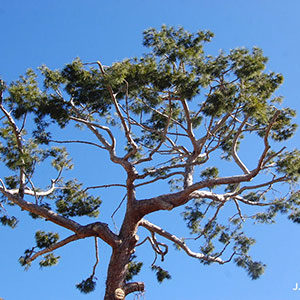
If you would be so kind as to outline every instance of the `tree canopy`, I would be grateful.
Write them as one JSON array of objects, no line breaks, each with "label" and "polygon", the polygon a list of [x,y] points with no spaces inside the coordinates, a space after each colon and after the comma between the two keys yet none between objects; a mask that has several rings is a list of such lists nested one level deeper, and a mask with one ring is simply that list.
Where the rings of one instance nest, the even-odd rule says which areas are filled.
[{"label": "tree canopy", "polygon": [[[97,238],[111,246],[112,252],[107,273],[105,299],[124,299],[129,293],[145,291],[144,283],[131,281],[144,265],[135,255],[135,248],[146,242],[153,250],[155,259],[151,267],[160,282],[171,277],[156,258],[163,261],[169,250],[170,243],[204,264],[233,262],[238,266],[244,268],[252,279],[257,279],[264,271],[265,264],[252,258],[248,250],[256,241],[243,230],[246,223],[272,223],[278,213],[286,214],[291,221],[300,223],[299,191],[297,183],[300,175],[300,150],[286,148],[285,141],[293,136],[297,126],[292,122],[296,111],[282,106],[283,98],[274,92],[283,82],[283,75],[266,71],[267,59],[260,48],[247,49],[239,48],[213,56],[205,54],[205,44],[211,41],[214,33],[204,30],[193,34],[181,28],[162,26],[160,30],[150,28],[144,32],[144,46],[150,49],[143,57],[124,60],[105,67],[101,62],[83,62],[78,58],[59,70],[52,70],[46,66],[41,66],[38,73],[30,69],[15,82],[7,83],[1,81],[1,98],[0,159],[7,173],[0,181],[1,203],[1,224],[16,227],[18,220],[7,212],[6,207],[14,205],[29,213],[32,218],[48,220],[74,233],[62,240],[57,233],[40,231],[35,234],[36,245],[24,252],[18,261],[27,269],[37,258],[41,267],[54,266],[60,258],[55,255],[55,250],[79,239],[90,237],[95,239],[95,250],[98,257]],[[73,165],[67,149],[78,144],[98,148],[100,156],[107,154],[107,164],[117,164],[125,175],[121,183],[102,184],[106,174],[99,174],[99,186],[86,186],[70,176]],[[101,192],[103,188],[112,188],[117,186],[126,190],[126,196],[119,201],[126,207],[120,230],[111,229],[99,212],[102,201]],[[147,215],[159,211],[171,211],[177,207],[183,207],[181,217],[185,220],[191,236],[183,238],[147,220]],[[49,186],[36,186],[41,165],[56,169],[56,178],[48,178]],[[97,260],[90,277],[77,284],[77,288],[85,293],[95,290]],[[149,187],[154,192],[150,198],[140,198],[138,191]],[[68,127],[82,129],[77,139],[69,136]],[[81,215],[98,219],[85,225],[80,223]],[[139,240],[139,227],[144,227],[149,234],[144,240]],[[246,153],[253,149],[257,152],[257,159],[254,163]],[[165,190],[152,188],[159,182],[166,182]],[[191,248],[196,242],[199,252],[194,252]],[[57,133],[66,135],[63,140],[56,137]]]}]

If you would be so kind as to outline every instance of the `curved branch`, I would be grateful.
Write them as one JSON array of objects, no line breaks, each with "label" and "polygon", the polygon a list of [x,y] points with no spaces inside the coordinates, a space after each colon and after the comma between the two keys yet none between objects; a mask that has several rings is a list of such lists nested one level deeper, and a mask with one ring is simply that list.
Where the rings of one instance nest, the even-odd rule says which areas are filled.
[{"label": "curved branch", "polygon": [[163,180],[171,177],[177,175],[184,175],[184,172],[183,172],[177,171],[179,172],[175,172],[167,174],[163,176],[159,176],[151,180],[144,182],[135,185],[136,188],[141,186],[153,183],[159,180]]},{"label": "curved branch", "polygon": [[143,292],[145,291],[145,287],[143,282],[129,282],[131,283],[127,283],[124,287],[125,296],[126,295],[127,295],[134,292]]},{"label": "curved branch", "polygon": [[[108,127],[92,122],[89,121],[78,117],[70,117],[70,119],[77,122],[82,123],[88,126],[92,126],[98,128],[107,132],[111,140],[111,145],[109,145],[107,142],[107,145],[111,146],[113,148],[115,148],[115,139],[111,131]],[[106,146],[105,144],[105,147],[107,150]]]},{"label": "curved branch", "polygon": [[113,143],[111,144],[109,144],[107,140],[104,137],[95,127],[98,127],[99,129],[99,126],[96,126],[96,124],[90,122],[84,119],[74,117],[70,117],[70,119],[84,124],[92,131],[97,138],[103,145],[104,149],[108,150],[110,153],[114,150]]},{"label": "curved branch", "polygon": [[187,103],[185,99],[181,99],[180,101],[181,101],[184,111],[186,117],[187,127],[186,131],[190,139],[194,149],[194,152],[198,152],[197,151],[199,147],[199,145],[197,142],[194,134],[193,129],[192,123],[190,115],[190,110]]},{"label": "curved branch", "polygon": [[173,242],[181,248],[190,256],[199,259],[211,262],[216,262],[220,264],[224,264],[226,262],[224,261],[218,257],[208,256],[201,253],[197,253],[190,250],[186,244],[180,239],[174,235],[161,228],[156,225],[155,225],[144,219],[143,219],[139,222],[139,226],[141,226],[153,233],[154,232],[160,235]]},{"label": "curved branch", "polygon": [[74,232],[76,232],[81,228],[80,224],[74,221],[59,215],[56,213],[43,207],[24,200],[17,195],[13,195],[9,192],[0,187],[0,192],[9,199],[9,200],[17,205],[22,209],[32,213],[40,216],[58,225],[68,229]]},{"label": "curved branch", "polygon": [[95,253],[96,261],[93,267],[93,271],[91,277],[92,279],[95,276],[96,268],[99,262],[99,253],[98,244],[97,237],[94,238],[95,242]]},{"label": "curved branch", "polygon": [[246,117],[238,129],[237,133],[236,133],[232,144],[232,148],[231,150],[232,156],[237,165],[239,166],[244,173],[245,174],[249,174],[249,170],[247,168],[244,164],[239,157],[237,153],[237,146],[238,138],[239,138],[243,128],[245,125],[249,117]]},{"label": "curved branch", "polygon": [[109,185],[104,185],[92,186],[88,187],[83,190],[84,192],[90,189],[106,188],[113,187],[125,187],[126,189],[126,185],[122,184],[107,184]]},{"label": "curved branch", "polygon": [[152,149],[147,158],[145,158],[138,160],[138,161],[134,163],[137,164],[148,161],[152,160],[152,156],[158,151],[163,144],[166,139],[167,134],[170,123],[172,113],[172,109],[170,101],[169,102],[169,114],[167,122],[164,129],[162,133],[161,141],[158,144],[154,149]]},{"label": "curved branch", "polygon": [[[133,149],[126,154],[124,158],[124,159],[128,159],[130,156],[134,155],[137,151],[137,146],[133,139],[132,138],[131,133],[127,125],[124,117],[121,111],[115,95],[110,85],[107,85],[110,95],[115,107],[117,113],[120,119],[125,132],[125,135],[129,143],[132,147]],[[105,72],[103,67],[100,61],[97,61],[97,63],[102,74],[105,75]]]},{"label": "curved branch", "polygon": [[60,226],[75,232],[78,236],[82,238],[90,236],[96,236],[100,238],[112,247],[118,246],[121,242],[118,236],[111,231],[106,223],[97,222],[93,223],[83,226],[76,222],[72,220],[62,216],[54,212],[43,207],[24,200],[18,196],[11,194],[2,187],[0,187],[0,192],[5,196],[12,202],[19,206],[22,209],[42,217]]},{"label": "curved branch", "polygon": [[270,146],[268,140],[269,134],[271,130],[271,129],[275,122],[277,118],[280,113],[279,109],[278,111],[277,109],[274,115],[271,119],[268,126],[267,127],[264,138],[264,143],[265,147],[262,153],[257,166],[257,170],[259,170],[262,168],[265,158],[266,157],[268,152],[270,148]]},{"label": "curved branch", "polygon": [[210,188],[217,185],[237,184],[243,182],[249,181],[257,175],[259,171],[258,169],[255,169],[248,174],[225,177],[214,178],[198,182],[193,184],[181,191],[173,193],[165,194],[155,197],[148,199],[139,200],[136,204],[136,208],[139,213],[144,216],[152,212],[160,210],[170,210],[174,208],[182,205],[194,198],[196,194],[194,193],[196,190],[198,194],[198,198],[201,193],[203,193],[203,197],[205,197],[206,191],[197,191],[204,188]]},{"label": "curved branch", "polygon": [[90,145],[95,146],[102,149],[106,149],[106,148],[95,143],[87,141],[75,140],[66,140],[62,141],[56,140],[49,140],[49,142],[57,143],[62,144],[71,143],[75,143],[86,144]]}]

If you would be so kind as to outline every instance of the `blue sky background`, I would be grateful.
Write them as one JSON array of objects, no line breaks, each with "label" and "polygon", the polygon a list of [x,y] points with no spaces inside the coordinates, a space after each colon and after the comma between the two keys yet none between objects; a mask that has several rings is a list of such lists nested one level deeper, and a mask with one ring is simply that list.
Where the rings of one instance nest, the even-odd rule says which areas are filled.
[{"label": "blue sky background", "polygon": [[[103,64],[107,65],[127,57],[139,56],[146,51],[142,46],[142,31],[150,27],[159,27],[163,24],[172,25],[181,25],[192,32],[201,29],[208,29],[216,33],[213,42],[207,48],[211,54],[217,54],[220,48],[227,50],[240,46],[251,47],[255,45],[261,47],[269,58],[268,69],[283,74],[285,81],[279,93],[285,96],[285,105],[300,110],[299,98],[300,62],[299,58],[300,2],[296,0],[254,0],[250,1],[226,0],[197,1],[193,0],[167,0],[163,1],[153,0],[103,1],[97,0],[0,0],[0,15],[1,40],[0,53],[0,76],[7,82],[14,80],[28,68],[35,68],[43,64],[53,68],[58,68],[78,57],[85,61],[101,60]],[[144,245],[137,251],[145,260],[145,267],[138,279],[146,282],[146,290],[145,299],[201,300],[268,299],[273,300],[300,299],[300,291],[293,291],[296,282],[300,282],[300,227],[280,217],[276,225],[257,226],[251,230],[258,240],[251,252],[255,258],[261,260],[268,265],[266,272],[259,280],[251,281],[244,271],[231,264],[223,266],[204,266],[180,252],[171,251],[163,266],[169,270],[173,279],[160,285],[156,281],[149,267],[153,257],[149,247]],[[63,257],[58,266],[48,269],[40,270],[37,262],[25,273],[17,261],[23,250],[32,246],[34,232],[39,229],[56,231],[57,227],[46,222],[33,222],[27,215],[16,210],[9,210],[23,217],[16,230],[0,227],[0,296],[7,300],[23,299],[28,300],[84,300],[102,299],[108,257],[110,249],[100,242],[100,262],[97,275],[98,283],[96,291],[88,295],[80,294],[74,285],[90,275],[94,261],[93,239],[76,242],[56,252]],[[78,147],[71,150],[76,164],[74,175],[90,185],[121,181],[122,175],[117,167],[105,165],[103,157],[93,150]],[[110,216],[122,197],[122,193],[117,188],[100,194],[105,201],[100,221],[109,222],[103,217]],[[168,229],[172,232],[177,232],[183,223],[180,218],[174,219],[167,213],[158,213],[151,218],[159,225],[168,224]],[[292,148],[299,147],[299,133],[287,144]],[[1,169],[1,177],[6,175]],[[62,237],[68,233],[62,231]],[[83,219],[82,224],[88,221]],[[44,172],[48,175],[45,167]]]}]

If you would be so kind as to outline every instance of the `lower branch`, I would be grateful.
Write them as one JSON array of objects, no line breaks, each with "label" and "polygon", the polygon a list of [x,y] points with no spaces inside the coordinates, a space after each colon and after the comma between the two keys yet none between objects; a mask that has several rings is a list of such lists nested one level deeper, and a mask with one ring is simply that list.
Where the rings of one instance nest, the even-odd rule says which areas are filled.
[{"label": "lower branch", "polygon": [[218,257],[208,256],[201,253],[197,253],[190,250],[186,244],[180,239],[174,235],[155,225],[144,219],[143,219],[139,222],[139,226],[141,226],[149,230],[149,231],[153,233],[154,232],[164,237],[173,242],[181,248],[190,256],[199,259],[211,262],[216,262],[220,264],[224,264],[226,262],[224,261]]},{"label": "lower branch", "polygon": [[76,240],[84,238],[85,237],[81,237],[75,234],[75,235],[70,236],[67,238],[57,243],[53,244],[47,248],[40,251],[36,253],[31,257],[25,260],[27,264],[31,262],[37,258],[38,257],[42,255],[53,251],[66,245],[67,244]]},{"label": "lower branch", "polygon": [[124,287],[125,296],[126,295],[127,295],[134,292],[143,292],[145,291],[145,287],[143,282],[129,282],[131,283],[127,283]]},{"label": "lower branch", "polygon": [[89,224],[84,226],[72,220],[62,216],[46,208],[30,202],[24,200],[18,195],[13,195],[4,188],[0,186],[0,192],[5,196],[12,202],[17,205],[22,209],[42,217],[60,226],[70,230],[74,232],[80,238],[91,236],[96,236],[100,238],[105,242],[111,246],[114,247],[120,243],[120,238],[111,231],[106,223],[97,222]]}]

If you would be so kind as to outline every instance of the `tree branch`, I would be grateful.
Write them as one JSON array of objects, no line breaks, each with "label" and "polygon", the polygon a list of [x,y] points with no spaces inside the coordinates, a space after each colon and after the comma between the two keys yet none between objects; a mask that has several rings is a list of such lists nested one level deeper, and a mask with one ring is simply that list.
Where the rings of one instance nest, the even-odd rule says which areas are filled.
[{"label": "tree branch", "polygon": [[57,143],[61,144],[72,143],[77,143],[86,144],[90,145],[95,146],[102,149],[106,149],[106,148],[95,143],[87,141],[75,140],[66,140],[62,141],[54,140],[49,140],[49,142]]},{"label": "tree branch", "polygon": [[143,292],[145,291],[145,287],[143,282],[129,282],[131,283],[127,283],[124,287],[125,296],[126,295],[127,295],[134,292]]},{"label": "tree branch", "polygon": [[[130,156],[134,155],[137,151],[137,146],[133,139],[132,138],[131,133],[126,123],[124,116],[123,116],[116,98],[114,93],[110,85],[107,85],[110,95],[115,107],[117,113],[120,119],[125,132],[125,135],[129,144],[131,145],[133,149],[126,154],[124,158],[124,159],[128,159]],[[100,61],[97,61],[97,63],[102,74],[105,75],[105,72],[102,65]]]},{"label": "tree branch", "polygon": [[19,206],[22,209],[42,217],[60,226],[70,230],[74,232],[81,237],[96,236],[100,238],[112,247],[116,247],[121,242],[118,236],[111,231],[106,223],[97,222],[93,223],[83,226],[76,222],[72,220],[62,216],[54,212],[43,207],[24,200],[17,195],[13,195],[6,190],[2,187],[0,187],[0,192],[5,196],[12,202]]},{"label": "tree branch", "polygon": [[238,139],[242,131],[242,130],[246,123],[249,117],[246,117],[238,129],[237,133],[236,133],[232,144],[232,148],[231,150],[232,156],[237,165],[239,166],[244,173],[245,174],[249,174],[249,171],[242,161],[240,159],[237,154],[237,151],[236,151]]},{"label": "tree branch", "polygon": [[64,246],[69,243],[77,240],[85,237],[78,236],[77,234],[74,234],[59,242],[51,245],[47,248],[37,252],[33,256],[26,259],[26,262],[27,264],[33,261],[34,260],[38,257],[42,255],[53,251]]},{"label": "tree branch", "polygon": [[126,189],[126,185],[122,184],[106,184],[108,185],[104,185],[92,186],[88,187],[83,190],[84,192],[90,189],[106,188],[113,187],[125,187]]},{"label": "tree branch", "polygon": [[190,250],[186,244],[180,239],[174,235],[161,228],[156,225],[155,225],[144,219],[143,219],[139,222],[139,226],[141,226],[147,229],[151,232],[154,232],[160,235],[173,242],[181,248],[190,256],[199,259],[211,262],[216,262],[220,264],[224,264],[224,261],[218,257],[208,256],[201,253],[197,253]]}]

